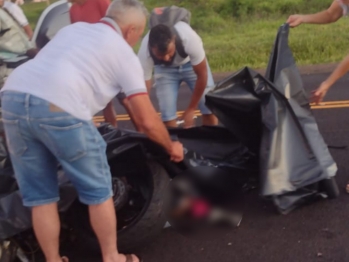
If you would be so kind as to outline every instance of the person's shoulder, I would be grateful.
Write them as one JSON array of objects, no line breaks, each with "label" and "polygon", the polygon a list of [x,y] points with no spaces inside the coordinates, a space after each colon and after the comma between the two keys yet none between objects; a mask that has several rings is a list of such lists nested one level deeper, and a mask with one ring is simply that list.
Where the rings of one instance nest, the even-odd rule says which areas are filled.
[{"label": "person's shoulder", "polygon": [[187,43],[188,40],[189,42],[195,39],[200,39],[200,37],[196,31],[187,23],[182,21],[175,23],[175,26],[174,26],[177,32],[184,43]]},{"label": "person's shoulder", "polygon": [[180,32],[180,31],[189,32],[194,31],[190,24],[187,23],[182,21],[177,22],[174,26],[176,30]]},{"label": "person's shoulder", "polygon": [[12,7],[16,5],[17,4],[13,3],[10,1],[5,0],[3,6],[6,8]]},{"label": "person's shoulder", "polygon": [[8,9],[10,12],[10,10],[13,11],[22,11],[22,9],[16,4],[9,1],[7,1],[5,0],[4,3],[4,8]]}]

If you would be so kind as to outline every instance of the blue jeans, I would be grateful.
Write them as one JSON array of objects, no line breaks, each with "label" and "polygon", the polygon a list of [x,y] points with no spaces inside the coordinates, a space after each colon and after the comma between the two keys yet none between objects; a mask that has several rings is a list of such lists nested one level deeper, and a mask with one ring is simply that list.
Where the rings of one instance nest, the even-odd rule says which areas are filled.
[{"label": "blue jeans", "polygon": [[7,144],[11,160],[22,197],[24,205],[29,207],[52,203],[59,201],[59,191],[57,175],[57,164],[60,163],[67,176],[78,191],[80,201],[87,205],[103,203],[113,195],[110,171],[106,155],[106,143],[94,125],[92,121],[82,121],[58,109],[48,102],[32,95],[16,92],[6,91],[1,94],[2,115]]},{"label": "blue jeans", "polygon": [[[158,101],[162,119],[165,122],[177,119],[177,103],[178,91],[180,86],[182,82],[185,82],[193,93],[197,78],[197,76],[190,62],[187,63],[179,67],[156,65],[154,68],[154,78],[156,93]],[[201,112],[201,114],[206,115],[213,113],[205,106],[205,96],[208,92],[214,88],[214,82],[212,74],[209,66],[207,62],[208,75],[208,79],[207,86],[198,106]]]}]

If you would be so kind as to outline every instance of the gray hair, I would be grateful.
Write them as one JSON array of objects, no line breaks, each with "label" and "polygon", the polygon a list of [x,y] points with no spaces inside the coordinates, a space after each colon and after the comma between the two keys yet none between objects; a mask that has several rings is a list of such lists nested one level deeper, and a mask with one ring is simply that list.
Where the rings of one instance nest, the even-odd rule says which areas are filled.
[{"label": "gray hair", "polygon": [[135,19],[134,15],[132,15],[131,16],[131,12],[134,14],[134,12],[138,12],[138,14],[143,14],[147,18],[149,14],[148,11],[144,5],[143,2],[141,2],[137,0],[114,0],[110,5],[106,13],[106,16],[111,18],[114,20],[119,24],[125,24],[129,23],[131,19]]}]

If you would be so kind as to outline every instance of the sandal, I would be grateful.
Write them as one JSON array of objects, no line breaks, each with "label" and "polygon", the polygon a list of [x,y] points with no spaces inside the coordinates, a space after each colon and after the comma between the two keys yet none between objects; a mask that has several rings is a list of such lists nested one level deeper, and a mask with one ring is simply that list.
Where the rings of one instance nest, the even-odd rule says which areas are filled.
[{"label": "sandal", "polygon": [[[128,254],[126,256],[125,254],[126,260],[125,262],[134,262],[133,257],[132,255]],[[136,256],[138,258],[139,262],[143,262],[143,261],[139,256],[133,255]]]}]

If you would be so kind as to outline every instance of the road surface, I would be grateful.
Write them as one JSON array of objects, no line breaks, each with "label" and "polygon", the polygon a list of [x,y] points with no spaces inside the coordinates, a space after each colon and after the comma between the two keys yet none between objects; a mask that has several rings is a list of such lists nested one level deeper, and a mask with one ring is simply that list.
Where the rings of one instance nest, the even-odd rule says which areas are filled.
[{"label": "road surface", "polygon": [[[246,208],[242,222],[239,228],[233,228],[223,231],[208,232],[203,236],[190,238],[182,236],[171,229],[165,229],[161,236],[142,248],[139,252],[143,257],[145,262],[297,262],[340,262],[349,261],[349,196],[345,193],[344,188],[349,178],[349,155],[347,150],[330,150],[339,167],[337,178],[341,192],[340,198],[333,200],[324,200],[298,209],[287,215],[279,215],[270,203],[259,198],[258,192],[250,193],[247,197]],[[333,145],[349,145],[349,85],[349,79],[347,75],[333,87],[328,94],[325,101],[348,101],[342,104],[335,102],[336,107],[332,106],[314,110],[320,129],[327,143]],[[98,262],[102,260],[94,256],[88,252],[77,252],[68,247],[64,247],[65,253],[70,256],[71,261]],[[315,88],[326,78],[327,74],[303,75],[305,89],[309,93]],[[189,93],[187,88],[183,87],[179,94],[178,110],[184,110],[189,101]],[[121,127],[131,127],[129,121],[118,121]],[[117,110],[120,115],[126,113],[117,105]],[[152,100],[156,103],[156,98],[152,92]]]}]

